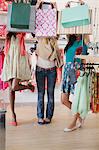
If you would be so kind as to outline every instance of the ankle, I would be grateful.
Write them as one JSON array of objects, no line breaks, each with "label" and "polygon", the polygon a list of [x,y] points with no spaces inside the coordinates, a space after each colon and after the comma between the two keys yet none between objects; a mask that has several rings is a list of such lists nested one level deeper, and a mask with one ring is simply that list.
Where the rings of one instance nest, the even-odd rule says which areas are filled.
[{"label": "ankle", "polygon": [[16,121],[16,114],[14,112],[12,115],[12,119]]}]

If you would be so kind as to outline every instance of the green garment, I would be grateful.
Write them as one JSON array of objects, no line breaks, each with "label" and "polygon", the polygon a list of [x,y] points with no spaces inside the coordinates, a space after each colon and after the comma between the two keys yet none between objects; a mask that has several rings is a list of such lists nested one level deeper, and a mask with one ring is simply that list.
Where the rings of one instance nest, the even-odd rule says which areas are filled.
[{"label": "green garment", "polygon": [[90,75],[87,74],[89,73],[85,73],[85,75],[83,71],[81,71],[81,75],[77,80],[77,84],[76,82],[75,88],[74,99],[72,103],[72,113],[75,114],[79,113],[81,118],[83,119],[85,118],[87,114],[90,109],[90,100],[89,87]]}]

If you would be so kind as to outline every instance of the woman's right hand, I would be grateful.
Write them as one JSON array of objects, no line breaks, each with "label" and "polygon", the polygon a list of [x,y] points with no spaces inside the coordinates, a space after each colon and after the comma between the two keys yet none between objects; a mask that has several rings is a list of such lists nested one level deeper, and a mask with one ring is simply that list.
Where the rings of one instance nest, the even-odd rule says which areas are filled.
[{"label": "woman's right hand", "polygon": [[80,5],[83,5],[84,3],[84,1],[83,0],[79,0]]}]

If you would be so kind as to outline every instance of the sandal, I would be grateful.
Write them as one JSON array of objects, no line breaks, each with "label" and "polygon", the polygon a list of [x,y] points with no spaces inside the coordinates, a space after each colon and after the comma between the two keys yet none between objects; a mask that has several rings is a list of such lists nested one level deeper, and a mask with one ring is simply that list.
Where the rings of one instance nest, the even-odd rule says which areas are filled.
[{"label": "sandal", "polygon": [[10,125],[14,126],[18,126],[17,125],[16,117],[11,119],[13,120],[10,122]]},{"label": "sandal", "polygon": [[83,120],[79,121],[78,127],[80,128],[83,127],[85,119],[86,118],[82,119]]},{"label": "sandal", "polygon": [[45,120],[45,124],[50,124],[51,123],[51,119],[46,118]]},{"label": "sandal", "polygon": [[10,122],[10,125],[15,126],[17,126],[17,121],[14,121]]},{"label": "sandal", "polygon": [[44,125],[45,123],[45,121],[41,118],[42,119],[38,119],[38,124],[40,125]]},{"label": "sandal", "polygon": [[73,128],[66,128],[65,127],[64,132],[70,132],[75,130],[79,128],[78,126],[74,126]]},{"label": "sandal", "polygon": [[16,114],[14,112],[12,116],[12,122],[11,120],[10,125],[15,126],[17,126]]}]

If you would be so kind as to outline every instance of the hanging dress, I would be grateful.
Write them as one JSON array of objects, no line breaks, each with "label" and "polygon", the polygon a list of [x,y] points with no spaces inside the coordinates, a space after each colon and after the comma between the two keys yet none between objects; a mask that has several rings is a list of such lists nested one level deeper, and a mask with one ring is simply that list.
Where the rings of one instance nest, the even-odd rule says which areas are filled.
[{"label": "hanging dress", "polygon": [[87,114],[90,109],[90,96],[89,89],[90,77],[91,76],[86,73],[83,75],[83,70],[82,72],[81,70],[80,75],[77,80],[77,82],[75,86],[74,99],[72,103],[72,112],[74,116],[75,114],[79,113],[81,118],[83,119],[85,118]]}]

